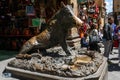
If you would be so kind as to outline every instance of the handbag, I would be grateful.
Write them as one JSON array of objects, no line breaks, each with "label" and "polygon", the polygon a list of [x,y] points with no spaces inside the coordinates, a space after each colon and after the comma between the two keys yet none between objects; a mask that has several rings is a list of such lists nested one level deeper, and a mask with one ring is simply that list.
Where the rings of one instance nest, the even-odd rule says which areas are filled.
[{"label": "handbag", "polygon": [[98,35],[93,35],[95,36],[91,35],[90,38],[90,42],[100,42],[100,39]]},{"label": "handbag", "polygon": [[118,35],[114,35],[113,38],[113,40],[118,40]]},{"label": "handbag", "polygon": [[100,42],[100,38],[99,35],[96,34],[94,30],[93,30],[91,35],[90,36],[90,42]]}]

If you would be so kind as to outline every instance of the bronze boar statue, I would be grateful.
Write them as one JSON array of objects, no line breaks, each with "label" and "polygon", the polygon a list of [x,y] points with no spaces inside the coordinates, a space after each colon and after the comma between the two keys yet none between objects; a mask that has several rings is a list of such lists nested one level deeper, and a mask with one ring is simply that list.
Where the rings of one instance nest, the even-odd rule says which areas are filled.
[{"label": "bronze boar statue", "polygon": [[67,55],[67,56],[72,54],[70,52],[68,49],[66,42],[66,37],[68,32],[68,28],[69,29],[76,26],[81,26],[83,22],[76,16],[74,14],[72,10],[72,7],[69,5],[64,5],[64,3],[62,3],[62,6],[60,10],[53,16],[52,17],[48,22],[47,24],[47,28],[42,32],[36,36],[33,37],[24,43],[18,55],[23,54],[25,54],[34,49],[47,49],[55,46],[59,44],[60,44],[60,45],[63,49]]}]

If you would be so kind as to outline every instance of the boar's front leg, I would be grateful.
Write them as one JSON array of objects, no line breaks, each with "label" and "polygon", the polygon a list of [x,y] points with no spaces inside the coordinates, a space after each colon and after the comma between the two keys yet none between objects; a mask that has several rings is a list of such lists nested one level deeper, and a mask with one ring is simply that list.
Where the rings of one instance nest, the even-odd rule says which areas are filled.
[{"label": "boar's front leg", "polygon": [[67,44],[65,38],[61,38],[60,40],[60,44],[67,55],[68,56],[72,55],[71,54],[67,46]]}]

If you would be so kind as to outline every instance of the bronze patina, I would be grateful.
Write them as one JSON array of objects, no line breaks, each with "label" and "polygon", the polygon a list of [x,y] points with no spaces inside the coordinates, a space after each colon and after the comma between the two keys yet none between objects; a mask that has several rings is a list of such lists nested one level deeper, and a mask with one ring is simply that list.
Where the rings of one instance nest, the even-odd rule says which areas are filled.
[{"label": "bronze patina", "polygon": [[66,6],[65,7],[64,3],[62,3],[62,8],[49,20],[47,24],[47,28],[41,33],[38,35],[33,37],[27,41],[26,42],[22,47],[20,51],[18,56],[16,57],[20,57],[22,55],[20,54],[25,54],[30,51],[36,49],[44,50],[55,46],[59,44],[60,44],[60,45],[66,53],[67,55],[71,55],[70,51],[68,49],[66,42],[66,37],[69,29],[73,27],[80,26],[81,26],[83,22],[76,16],[74,14],[72,10],[72,7],[68,5]]}]

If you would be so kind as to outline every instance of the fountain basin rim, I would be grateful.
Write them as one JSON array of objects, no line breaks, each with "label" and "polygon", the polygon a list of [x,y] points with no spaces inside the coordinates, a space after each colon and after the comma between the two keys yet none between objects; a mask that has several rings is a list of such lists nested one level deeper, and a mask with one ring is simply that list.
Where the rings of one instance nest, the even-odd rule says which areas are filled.
[{"label": "fountain basin rim", "polygon": [[46,74],[47,73],[34,72],[22,69],[12,67],[6,66],[6,68],[5,69],[10,72],[14,74],[22,76],[28,78],[37,79],[35,80],[40,80],[40,77],[49,78],[53,79],[54,80],[54,79],[57,80],[55,79],[62,80],[79,80],[93,78],[100,77],[105,69],[107,68],[107,60],[104,56],[103,58],[103,62],[95,73],[87,76],[85,77],[69,78],[71,77],[63,77],[54,75]]}]

